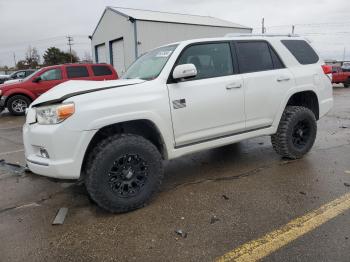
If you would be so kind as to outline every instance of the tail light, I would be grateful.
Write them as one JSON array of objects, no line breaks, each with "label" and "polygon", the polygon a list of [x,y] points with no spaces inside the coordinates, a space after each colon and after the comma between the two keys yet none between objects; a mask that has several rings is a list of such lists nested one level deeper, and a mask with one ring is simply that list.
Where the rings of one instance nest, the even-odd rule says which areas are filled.
[{"label": "tail light", "polygon": [[324,72],[324,74],[329,75],[327,74],[332,74],[332,66],[326,65],[322,65],[322,68]]}]

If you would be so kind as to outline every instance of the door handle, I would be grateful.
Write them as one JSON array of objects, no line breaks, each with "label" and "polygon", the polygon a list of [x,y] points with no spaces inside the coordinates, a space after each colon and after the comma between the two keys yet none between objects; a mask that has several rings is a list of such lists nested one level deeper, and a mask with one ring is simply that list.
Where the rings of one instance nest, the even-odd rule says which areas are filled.
[{"label": "door handle", "polygon": [[232,84],[228,84],[226,87],[227,90],[230,90],[240,88],[242,87],[242,84],[240,83],[230,83]]},{"label": "door handle", "polygon": [[290,79],[290,77],[288,76],[281,76],[277,78],[277,82],[282,82],[291,80]]}]

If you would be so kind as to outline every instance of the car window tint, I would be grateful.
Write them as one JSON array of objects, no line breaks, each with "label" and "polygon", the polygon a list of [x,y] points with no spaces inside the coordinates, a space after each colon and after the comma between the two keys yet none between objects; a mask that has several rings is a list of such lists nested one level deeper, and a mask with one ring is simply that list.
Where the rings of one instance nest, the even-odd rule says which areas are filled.
[{"label": "car window tint", "polygon": [[62,74],[60,69],[53,69],[46,71],[40,76],[42,81],[58,80],[62,79]]},{"label": "car window tint", "polygon": [[267,42],[257,42],[237,42],[237,52],[239,67],[241,73],[249,73],[254,72],[265,71],[274,69],[272,58],[270,53],[269,46]]},{"label": "car window tint", "polygon": [[67,73],[68,78],[76,78],[85,77],[89,77],[89,74],[87,68],[84,66],[68,66],[66,67]]},{"label": "car window tint", "polygon": [[306,41],[302,40],[283,40],[281,41],[297,60],[299,63],[304,65],[317,63],[319,60],[319,58],[317,54],[313,49]]},{"label": "car window tint", "polygon": [[198,73],[196,77],[191,79],[201,79],[225,76],[233,74],[233,69],[232,58],[229,43],[211,43],[209,44],[200,44],[191,46],[185,49],[178,61],[177,65],[186,64],[195,64]]},{"label": "car window tint", "polygon": [[25,76],[28,76],[35,72],[36,71],[26,71],[25,74]]},{"label": "car window tint", "polygon": [[92,66],[92,69],[95,76],[101,76],[108,75],[112,75],[112,70],[107,66]]},{"label": "car window tint", "polygon": [[270,47],[270,52],[271,54],[274,67],[274,69],[280,69],[285,68],[284,64],[283,63],[277,54],[275,50]]}]

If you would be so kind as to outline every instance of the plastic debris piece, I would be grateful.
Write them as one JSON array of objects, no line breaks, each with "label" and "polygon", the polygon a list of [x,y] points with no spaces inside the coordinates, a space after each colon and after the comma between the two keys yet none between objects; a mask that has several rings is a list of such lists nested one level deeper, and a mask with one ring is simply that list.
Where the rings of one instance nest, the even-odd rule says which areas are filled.
[{"label": "plastic debris piece", "polygon": [[176,231],[175,229],[175,233],[183,238],[186,238],[187,237],[187,233],[185,232],[181,229],[177,229]]},{"label": "plastic debris piece", "polygon": [[221,220],[215,216],[212,216],[210,222],[210,224],[213,224]]},{"label": "plastic debris piece", "polygon": [[222,198],[225,200],[229,200],[229,197],[225,196],[227,195],[222,195]]},{"label": "plastic debris piece", "polygon": [[350,187],[350,183],[344,183],[344,186],[349,187]]},{"label": "plastic debris piece", "polygon": [[68,208],[60,208],[58,211],[56,216],[52,224],[53,225],[61,225],[63,224],[65,219],[68,212]]}]

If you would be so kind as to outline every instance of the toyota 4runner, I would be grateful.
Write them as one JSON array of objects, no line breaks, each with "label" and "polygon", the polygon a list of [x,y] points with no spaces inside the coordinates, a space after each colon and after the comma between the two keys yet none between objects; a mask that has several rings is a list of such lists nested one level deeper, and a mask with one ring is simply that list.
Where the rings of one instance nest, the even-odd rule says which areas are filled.
[{"label": "toyota 4runner", "polygon": [[310,150],[314,143],[317,131],[317,121],[331,109],[333,102],[331,81],[327,75],[330,69],[326,66],[306,40],[296,36],[234,36],[221,38],[184,41],[155,49],[138,58],[120,80],[99,82],[79,81],[63,83],[44,94],[34,101],[28,110],[25,124],[23,129],[26,160],[30,171],[45,176],[66,179],[82,179],[92,199],[101,207],[111,212],[125,212],[144,206],[159,188],[163,175],[163,160],[173,159],[190,153],[221,146],[260,136],[270,135],[273,147],[282,157],[293,159],[300,158]]}]

